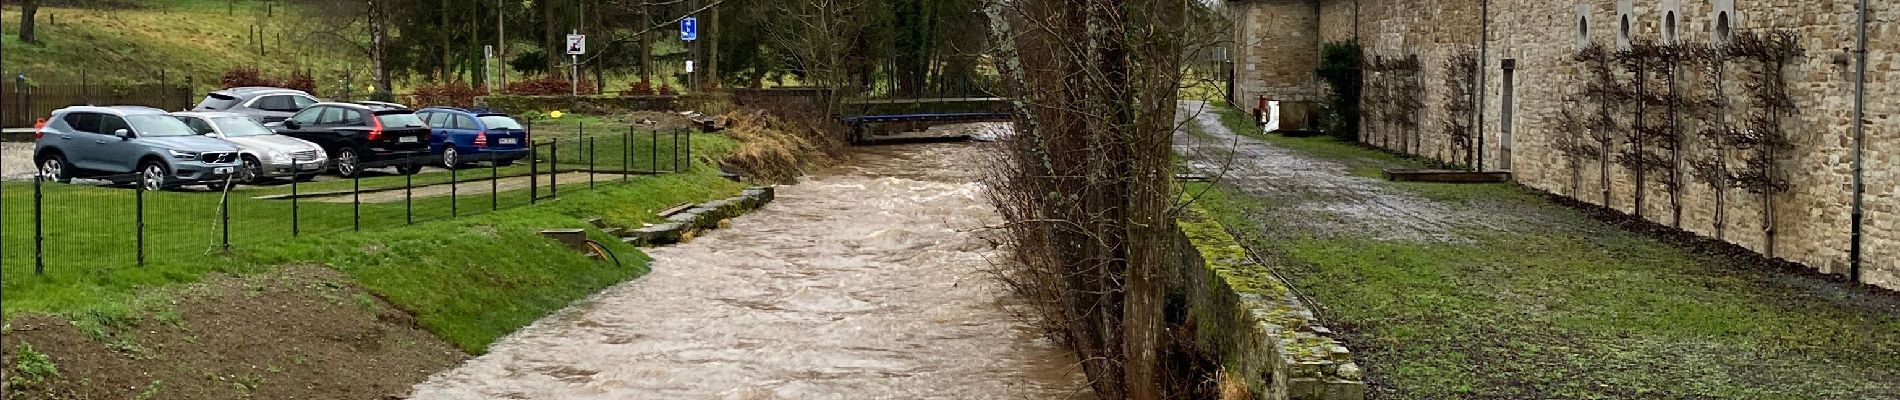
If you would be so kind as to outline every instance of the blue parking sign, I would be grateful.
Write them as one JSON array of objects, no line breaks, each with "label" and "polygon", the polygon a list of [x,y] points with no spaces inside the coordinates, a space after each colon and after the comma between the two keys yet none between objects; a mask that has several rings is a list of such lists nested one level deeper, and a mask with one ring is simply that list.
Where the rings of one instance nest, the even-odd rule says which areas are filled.
[{"label": "blue parking sign", "polygon": [[680,30],[681,40],[686,41],[695,41],[697,38],[697,17],[684,17],[680,23]]}]

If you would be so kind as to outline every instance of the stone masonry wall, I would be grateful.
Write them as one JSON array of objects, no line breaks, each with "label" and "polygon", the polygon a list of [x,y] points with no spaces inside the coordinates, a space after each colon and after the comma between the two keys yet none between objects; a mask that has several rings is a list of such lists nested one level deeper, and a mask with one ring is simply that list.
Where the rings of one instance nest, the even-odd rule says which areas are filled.
[{"label": "stone masonry wall", "polygon": [[1235,19],[1235,43],[1240,44],[1235,52],[1236,88],[1232,99],[1233,103],[1250,109],[1261,95],[1276,101],[1318,101],[1317,78],[1313,67],[1317,65],[1319,40],[1317,5],[1309,0],[1249,0],[1230,3],[1230,11]]},{"label": "stone masonry wall", "polygon": [[[1679,16],[1675,36],[1686,42],[1710,42],[1715,11],[1731,0],[1492,0],[1490,6],[1489,56],[1483,59],[1485,167],[1500,168],[1497,156],[1504,145],[1512,146],[1514,178],[1523,185],[1601,205],[1838,275],[1848,273],[1851,188],[1853,63],[1844,49],[1854,46],[1854,1],[1732,0],[1737,32],[1782,29],[1796,31],[1806,55],[1788,64],[1784,72],[1798,110],[1782,119],[1794,147],[1781,164],[1792,190],[1773,196],[1776,236],[1771,247],[1763,228],[1763,198],[1736,188],[1726,191],[1719,232],[1715,191],[1684,174],[1681,221],[1676,221],[1667,190],[1652,175],[1642,187],[1646,197],[1643,210],[1634,210],[1634,194],[1638,186],[1631,170],[1612,163],[1609,200],[1602,198],[1598,159],[1585,159],[1576,171],[1557,147],[1569,138],[1561,120],[1566,98],[1585,82],[1584,66],[1571,58],[1579,45],[1579,12],[1588,13],[1588,40],[1616,49],[1623,10],[1630,16],[1632,37],[1663,41],[1669,10]],[[1419,55],[1426,107],[1420,110],[1421,155],[1454,162],[1441,124],[1445,87],[1442,71],[1450,55],[1478,48],[1481,0],[1316,0],[1320,43],[1359,37],[1370,56]],[[1894,116],[1900,109],[1900,16],[1900,0],[1870,0],[1868,72],[1864,152],[1865,224],[1862,281],[1900,290],[1900,123]],[[1732,60],[1723,76],[1723,95],[1734,104],[1727,118],[1738,121],[1757,108],[1748,100],[1746,82],[1756,75],[1745,60]],[[1516,59],[1513,120],[1501,121],[1503,59]],[[1681,90],[1701,94],[1710,89],[1693,85],[1699,74],[1684,72]],[[1380,122],[1367,120],[1367,143],[1381,144]],[[1501,127],[1508,122],[1514,131],[1509,143],[1502,143]],[[1622,110],[1617,117],[1627,123],[1631,113]],[[1618,67],[1617,79],[1627,81],[1630,77]],[[1685,155],[1704,150],[1689,145]]]}]

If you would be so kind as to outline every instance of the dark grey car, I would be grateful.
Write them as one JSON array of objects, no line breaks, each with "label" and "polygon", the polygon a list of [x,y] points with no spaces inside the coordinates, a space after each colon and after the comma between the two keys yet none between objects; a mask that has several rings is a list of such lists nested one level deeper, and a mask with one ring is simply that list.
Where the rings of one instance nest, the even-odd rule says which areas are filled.
[{"label": "dark grey car", "polygon": [[235,113],[249,117],[262,123],[280,122],[299,111],[321,101],[306,92],[291,89],[271,87],[237,87],[210,92],[192,111],[205,112],[215,111]]}]

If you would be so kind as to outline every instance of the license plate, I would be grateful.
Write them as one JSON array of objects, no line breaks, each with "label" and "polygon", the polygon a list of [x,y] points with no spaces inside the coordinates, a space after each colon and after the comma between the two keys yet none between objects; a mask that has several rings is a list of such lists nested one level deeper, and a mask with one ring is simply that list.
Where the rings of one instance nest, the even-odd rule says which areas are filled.
[{"label": "license plate", "polygon": [[313,163],[304,164],[298,165],[298,169],[303,170],[315,170],[319,168],[319,164]]},{"label": "license plate", "polygon": [[419,137],[409,136],[405,136],[398,139],[399,143],[415,143],[419,141]]},{"label": "license plate", "polygon": [[518,139],[512,138],[500,138],[498,143],[504,145],[513,145],[518,144]]},{"label": "license plate", "polygon": [[218,167],[214,169],[214,173],[221,175],[226,175],[230,174],[234,172],[234,168],[230,167]]}]

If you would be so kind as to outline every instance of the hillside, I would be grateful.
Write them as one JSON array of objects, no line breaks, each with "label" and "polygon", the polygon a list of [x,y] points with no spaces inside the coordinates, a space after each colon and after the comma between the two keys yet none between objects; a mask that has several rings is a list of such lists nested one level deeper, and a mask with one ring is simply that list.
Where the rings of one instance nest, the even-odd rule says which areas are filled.
[{"label": "hillside", "polygon": [[[356,82],[364,82],[369,70],[367,58],[352,45],[332,36],[301,39],[314,19],[296,9],[278,4],[267,11],[264,1],[184,0],[146,0],[142,8],[107,10],[41,7],[38,34],[41,44],[25,44],[18,40],[20,7],[9,7],[0,13],[5,35],[0,41],[6,52],[0,63],[8,77],[24,72],[32,79],[47,81],[76,81],[83,74],[92,84],[114,84],[157,81],[162,76],[175,81],[189,77],[198,83],[215,82],[224,71],[239,65],[256,66],[270,75],[283,75],[294,69],[314,69],[322,87],[340,86],[346,70],[353,69]],[[261,26],[267,37],[262,56],[251,37],[252,26]]]}]

